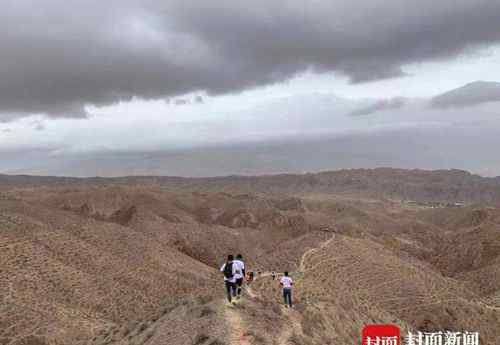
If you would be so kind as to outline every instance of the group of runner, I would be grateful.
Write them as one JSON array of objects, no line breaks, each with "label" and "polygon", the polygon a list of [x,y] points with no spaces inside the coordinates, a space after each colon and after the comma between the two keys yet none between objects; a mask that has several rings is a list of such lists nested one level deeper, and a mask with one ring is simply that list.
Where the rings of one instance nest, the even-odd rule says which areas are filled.
[{"label": "group of runner", "polygon": [[[220,269],[224,276],[225,287],[229,304],[233,304],[241,298],[242,290],[246,275],[245,266],[242,255],[238,254],[235,259],[233,255],[228,255],[227,259]],[[286,307],[292,307],[292,292],[293,280],[289,277],[289,273],[285,271],[279,282],[282,288],[284,303]],[[247,281],[250,282],[254,280],[254,271],[248,273]],[[275,280],[277,276],[274,270],[271,275],[273,280]]]}]

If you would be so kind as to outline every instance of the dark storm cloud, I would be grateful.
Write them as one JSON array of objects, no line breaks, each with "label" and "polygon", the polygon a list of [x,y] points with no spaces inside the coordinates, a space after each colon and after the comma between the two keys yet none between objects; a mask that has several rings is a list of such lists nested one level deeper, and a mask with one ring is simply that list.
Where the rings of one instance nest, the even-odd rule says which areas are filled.
[{"label": "dark storm cloud", "polygon": [[474,82],[457,89],[445,93],[432,98],[430,104],[434,108],[452,108],[472,106],[492,102],[500,102],[500,83],[494,82]]},{"label": "dark storm cloud", "polygon": [[369,115],[378,112],[386,110],[397,109],[402,108],[406,103],[406,99],[399,97],[397,98],[389,99],[376,101],[368,106],[353,111],[348,115],[353,116],[358,116]]},{"label": "dark storm cloud", "polygon": [[200,90],[213,94],[232,92],[285,80],[305,70],[342,72],[356,83],[405,75],[400,67],[408,63],[449,58],[467,51],[500,42],[500,2],[495,0],[370,0],[328,0],[304,1],[300,0],[208,1],[172,0],[167,1],[111,0],[105,2],[93,0],[62,1],[6,0],[0,3],[0,113],[4,120],[35,113],[43,113],[52,117],[86,117],[85,105],[102,106],[134,98],[161,99]]}]

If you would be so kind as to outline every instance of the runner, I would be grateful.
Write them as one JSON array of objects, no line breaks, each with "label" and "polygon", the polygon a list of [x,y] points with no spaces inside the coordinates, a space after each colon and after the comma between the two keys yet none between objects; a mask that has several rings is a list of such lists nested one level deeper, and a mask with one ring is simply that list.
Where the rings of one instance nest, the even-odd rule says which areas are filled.
[{"label": "runner", "polygon": [[254,279],[254,275],[255,275],[253,271],[251,271],[250,273],[249,271],[248,278],[248,283],[251,283]]},{"label": "runner", "polygon": [[234,259],[233,255],[228,255],[227,260],[222,266],[220,270],[224,275],[224,280],[226,288],[228,302],[232,304],[232,297],[236,295],[236,285],[235,270]]},{"label": "runner", "polygon": [[274,271],[270,274],[272,275],[272,280],[275,280],[276,278],[276,274]]},{"label": "runner", "polygon": [[243,261],[243,258],[241,254],[238,254],[236,258],[233,262],[235,273],[234,277],[235,277],[236,286],[237,290],[237,294],[236,298],[239,299],[241,298],[242,287],[245,275],[245,265]]},{"label": "runner", "polygon": [[280,281],[280,284],[283,288],[283,295],[285,306],[285,307],[289,307],[292,308],[292,291],[293,281],[288,275],[288,271],[285,271],[283,276]]}]

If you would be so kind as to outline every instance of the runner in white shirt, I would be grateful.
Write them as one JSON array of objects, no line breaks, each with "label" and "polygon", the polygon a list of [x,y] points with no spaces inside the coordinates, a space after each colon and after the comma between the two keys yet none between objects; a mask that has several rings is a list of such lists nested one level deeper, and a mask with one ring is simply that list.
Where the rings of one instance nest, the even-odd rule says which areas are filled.
[{"label": "runner in white shirt", "polygon": [[288,272],[286,271],[285,270],[284,275],[280,280],[280,283],[283,288],[283,295],[285,306],[292,307],[292,292],[293,280],[288,276]]},{"label": "runner in white shirt", "polygon": [[[228,300],[230,304],[232,301],[232,297],[236,295],[236,272],[233,255],[228,255],[227,261],[222,266],[220,270],[224,275],[224,280],[226,288]],[[228,267],[226,270],[226,265]]]},{"label": "runner in white shirt", "polygon": [[245,275],[245,265],[243,261],[243,258],[241,254],[238,254],[236,258],[233,262],[234,267],[235,271],[235,280],[237,291],[237,299],[241,298],[242,287]]}]

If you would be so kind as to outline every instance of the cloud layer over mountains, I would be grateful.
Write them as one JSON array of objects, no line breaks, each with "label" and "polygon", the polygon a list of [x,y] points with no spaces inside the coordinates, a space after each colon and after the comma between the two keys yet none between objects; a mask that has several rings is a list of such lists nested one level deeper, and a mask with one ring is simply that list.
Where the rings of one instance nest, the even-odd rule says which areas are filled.
[{"label": "cloud layer over mountains", "polygon": [[348,76],[353,84],[404,75],[402,68],[405,64],[449,58],[500,42],[500,2],[488,0],[403,1],[399,0],[271,1],[257,0],[250,2],[228,0],[209,2],[177,0],[163,1],[113,0],[104,2],[95,0],[75,1],[47,0],[42,4],[32,0],[7,0],[0,3],[0,115],[10,117],[42,112],[52,117],[86,117],[85,105],[106,105],[135,98],[160,99],[200,90],[210,94],[229,93],[286,80],[305,70],[338,71]]},{"label": "cloud layer over mountains", "polygon": [[403,98],[399,97],[391,99],[385,99],[379,100],[369,105],[369,106],[352,111],[349,115],[354,116],[370,115],[371,114],[386,110],[399,109],[403,107],[407,101]]}]

